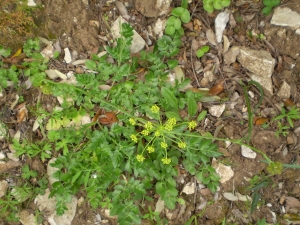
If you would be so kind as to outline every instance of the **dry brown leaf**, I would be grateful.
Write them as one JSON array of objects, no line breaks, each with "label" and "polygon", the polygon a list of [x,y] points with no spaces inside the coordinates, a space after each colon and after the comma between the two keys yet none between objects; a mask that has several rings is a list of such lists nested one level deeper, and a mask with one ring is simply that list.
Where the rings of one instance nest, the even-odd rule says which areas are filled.
[{"label": "dry brown leaf", "polygon": [[255,116],[253,120],[253,123],[256,125],[261,125],[269,121],[269,119],[268,118],[258,117]]},{"label": "dry brown leaf", "polygon": [[288,99],[284,101],[284,105],[288,108],[290,108],[294,106],[295,106],[295,105],[292,100]]},{"label": "dry brown leaf", "polygon": [[291,197],[285,197],[286,204],[291,207],[296,208],[300,208],[300,202],[297,198]]},{"label": "dry brown leaf", "polygon": [[6,172],[6,171],[19,166],[20,164],[20,162],[12,161],[8,161],[8,162],[4,164],[0,164],[0,174]]},{"label": "dry brown leaf", "polygon": [[99,121],[99,122],[104,125],[111,125],[116,122],[118,122],[118,119],[115,113],[113,112],[107,112],[97,120]]},{"label": "dry brown leaf", "polygon": [[25,121],[28,115],[28,111],[25,104],[19,109],[19,110],[17,114],[17,121],[15,122],[19,123],[24,121],[24,119]]},{"label": "dry brown leaf", "polygon": [[209,90],[208,95],[217,95],[223,91],[224,89],[224,83],[225,81],[224,80],[220,82],[214,86]]}]

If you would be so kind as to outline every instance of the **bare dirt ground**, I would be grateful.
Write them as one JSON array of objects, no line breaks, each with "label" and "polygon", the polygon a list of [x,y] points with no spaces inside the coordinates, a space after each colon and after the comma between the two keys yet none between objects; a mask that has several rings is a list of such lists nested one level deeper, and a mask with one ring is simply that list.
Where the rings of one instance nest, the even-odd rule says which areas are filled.
[{"label": "bare dirt ground", "polygon": [[[291,86],[291,99],[299,108],[300,104],[299,94],[300,76],[300,35],[295,35],[294,31],[277,26],[270,25],[271,15],[265,16],[261,14],[262,5],[260,1],[248,1],[242,4],[239,0],[234,0],[229,8],[233,13],[235,19],[242,18],[233,29],[228,25],[224,33],[229,39],[232,45],[245,46],[255,50],[268,50],[277,62],[272,78],[274,94],[265,96],[257,114],[265,115],[269,118],[279,115],[283,101],[276,94],[284,80]],[[212,225],[221,224],[226,217],[226,224],[257,224],[257,220],[265,219],[272,225],[275,212],[278,224],[286,224],[282,217],[286,213],[286,203],[279,200],[285,196],[300,198],[299,171],[292,169],[284,169],[282,174],[270,177],[270,184],[260,190],[261,198],[259,208],[249,217],[249,204],[241,201],[230,201],[223,198],[217,201],[212,200],[219,198],[204,188],[193,196],[182,193],[181,197],[187,202],[184,206],[178,205],[174,211],[164,210],[160,216],[169,220],[169,224],[180,225],[188,221],[193,215],[197,215],[198,224]],[[39,35],[48,39],[59,39],[62,48],[68,47],[71,51],[76,50],[80,58],[87,58],[105,43],[105,38],[110,39],[109,25],[120,15],[113,2],[92,0],[87,4],[80,0],[67,1],[57,0],[40,0],[45,7],[40,15],[35,15],[35,19],[45,24]],[[202,73],[194,75],[192,66],[197,59],[195,55],[191,59],[192,43],[197,42],[200,46],[208,43],[204,34],[208,28],[214,30],[214,20],[218,12],[207,14],[203,9],[201,0],[194,0],[189,5],[189,11],[193,12],[191,23],[186,26],[181,51],[178,57],[186,74],[193,82],[193,86],[197,88],[197,80],[209,88],[222,80],[226,79],[226,87],[221,96],[229,104],[232,97],[236,91],[239,95],[236,106],[219,118],[208,115],[210,122],[205,125],[205,130],[214,134],[218,128],[217,136],[238,139],[246,135],[248,126],[247,122],[243,117],[245,102],[242,89],[237,83],[235,78],[247,78],[245,69],[238,63],[231,64],[229,73],[228,67],[220,60],[220,73],[216,74],[213,82],[202,81],[203,77]],[[256,175],[260,177],[267,176],[265,163],[260,162],[261,156],[258,155],[256,159],[247,159],[240,154],[240,146],[232,144],[227,148],[223,142],[217,142],[224,155],[217,160],[230,166],[234,172],[233,178],[221,185],[218,194],[235,191],[241,194],[251,196],[251,191],[247,190],[250,180]],[[266,127],[254,126],[250,143],[268,155],[272,160],[284,163],[300,163],[299,148],[299,134],[294,129],[290,129],[288,136],[276,138],[275,133],[277,129],[276,123]],[[38,90],[32,88],[19,94],[23,96],[30,110],[28,120],[19,124],[9,124],[9,128],[13,130],[20,130],[30,139],[40,138],[38,134],[30,132],[34,121],[34,105],[38,97],[49,112],[57,103],[56,99],[43,94]],[[157,20],[155,12],[151,12],[151,0],[145,11],[137,9],[134,0],[121,0],[126,6],[131,19],[129,21],[136,31],[143,36],[145,30]],[[77,225],[100,224],[95,217],[99,214],[109,221],[105,224],[117,224],[115,220],[107,216],[102,209],[91,210],[87,202],[78,208],[72,224]],[[1,119],[5,122],[14,120],[14,116],[9,109],[17,90],[7,90],[5,98],[0,100]],[[45,173],[47,163],[42,163],[38,158],[29,160],[29,165],[40,173]],[[299,0],[283,0],[280,5],[288,5],[291,9],[300,13],[300,7]],[[52,67],[63,71],[76,70],[60,60],[52,63]],[[249,30],[264,34],[267,39],[267,43],[247,36]],[[178,189],[180,193],[186,183],[195,180],[183,170],[180,176],[184,178],[185,184],[178,183]],[[205,66],[209,64],[211,59],[205,56],[199,61]],[[255,106],[258,102],[258,95],[251,100],[251,105]],[[180,5],[180,1],[176,0],[171,4],[172,8]],[[212,47],[210,53],[218,55],[217,49]],[[11,174],[19,173],[20,167],[9,172]],[[295,128],[300,127],[300,121],[294,121]],[[2,150],[7,149],[9,143],[3,143]],[[34,210],[34,204],[29,204],[28,208]],[[210,104],[206,103],[201,106],[206,109]],[[158,38],[150,36],[152,43]],[[299,213],[296,208],[289,213]],[[95,26],[94,21],[98,21],[100,26]],[[159,17],[163,20],[167,15]],[[77,197],[81,197],[83,193],[79,193]],[[155,210],[155,202],[151,207]],[[260,27],[261,22],[266,25]],[[151,224],[144,220],[144,224]]]}]

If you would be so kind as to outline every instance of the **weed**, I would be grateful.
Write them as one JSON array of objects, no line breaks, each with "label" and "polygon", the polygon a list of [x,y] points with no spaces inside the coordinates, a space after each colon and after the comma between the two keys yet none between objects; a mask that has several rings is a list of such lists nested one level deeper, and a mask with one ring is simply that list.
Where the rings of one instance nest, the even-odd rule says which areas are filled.
[{"label": "weed", "polygon": [[168,221],[164,220],[166,219],[161,220],[159,216],[160,213],[158,212],[153,212],[150,206],[148,206],[148,213],[146,214],[144,214],[143,218],[148,220],[152,223],[150,224],[163,225],[168,224]]},{"label": "weed", "polygon": [[203,48],[202,46],[199,50],[198,49],[196,54],[198,58],[201,58],[205,53],[209,51],[210,47],[209,49],[209,46],[203,46]]},{"label": "weed", "polygon": [[265,7],[262,9],[262,13],[266,15],[269,15],[271,12],[273,8],[274,7],[278,6],[280,4],[281,0],[263,0],[263,3]]},{"label": "weed", "polygon": [[293,120],[296,119],[300,119],[300,108],[297,108],[294,106],[292,107],[287,111],[285,108],[282,108],[281,113],[280,115],[274,118],[274,122],[275,121],[283,119],[286,119],[289,125],[293,128],[294,126]]},{"label": "weed", "polygon": [[203,0],[203,7],[207,12],[212,13],[216,8],[216,10],[220,10],[224,7],[228,7],[230,5],[231,1],[229,0]]}]

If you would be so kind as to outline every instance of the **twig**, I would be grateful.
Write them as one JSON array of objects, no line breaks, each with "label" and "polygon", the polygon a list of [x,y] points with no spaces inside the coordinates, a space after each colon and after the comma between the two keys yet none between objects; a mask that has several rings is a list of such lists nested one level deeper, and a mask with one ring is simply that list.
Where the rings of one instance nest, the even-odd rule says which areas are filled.
[{"label": "twig", "polygon": [[194,76],[198,86],[200,89],[200,84],[196,75],[193,62],[193,56],[192,58],[193,53],[192,46],[191,44],[191,61],[193,73]]}]

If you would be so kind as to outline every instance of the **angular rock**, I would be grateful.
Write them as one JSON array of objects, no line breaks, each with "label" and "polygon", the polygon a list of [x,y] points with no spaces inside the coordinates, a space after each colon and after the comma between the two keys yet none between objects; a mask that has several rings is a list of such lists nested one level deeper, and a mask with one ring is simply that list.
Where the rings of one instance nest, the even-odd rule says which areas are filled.
[{"label": "angular rock", "polygon": [[216,172],[220,175],[220,181],[218,182],[223,183],[224,183],[229,180],[234,176],[234,173],[232,169],[231,170],[231,166],[226,166],[223,164],[216,161],[218,160],[214,159],[212,161],[212,167],[215,168]]},{"label": "angular rock", "polygon": [[228,10],[223,11],[225,12],[220,12],[217,16],[215,20],[215,29],[216,39],[217,43],[221,43],[223,35],[223,31],[224,31],[228,21],[229,21],[229,16],[230,14]]},{"label": "angular rock", "polygon": [[273,89],[272,80],[271,78],[259,76],[255,74],[249,74],[250,78],[255,81],[259,83],[263,88],[266,91],[270,94],[273,95]]},{"label": "angular rock", "polygon": [[277,91],[277,96],[283,99],[287,99],[290,98],[291,92],[291,88],[289,84],[285,81],[284,81],[280,87],[278,93]]},{"label": "angular rock", "polygon": [[289,27],[294,30],[300,27],[300,14],[295,11],[291,10],[290,8],[284,7],[277,7],[274,11],[273,18],[272,16],[271,23],[273,25],[281,26],[285,26]]},{"label": "angular rock", "polygon": [[61,216],[56,215],[55,209],[56,203],[55,197],[51,198],[49,198],[50,190],[46,189],[44,195],[39,195],[35,198],[34,202],[38,207],[40,211],[45,212],[47,212],[43,215],[47,218],[48,222],[52,225],[71,225],[76,212],[77,202],[77,198],[74,196],[72,196],[71,202],[67,203],[66,205],[68,209],[69,210],[66,210],[64,214]]},{"label": "angular rock", "polygon": [[220,104],[222,105],[217,105],[210,107],[209,112],[212,116],[219,117],[221,116],[225,109],[225,104]]},{"label": "angular rock", "polygon": [[64,52],[65,54],[64,59],[66,63],[71,63],[72,62],[72,58],[69,48],[64,48]]},{"label": "angular rock", "polygon": [[[134,34],[132,38],[133,38],[131,47],[130,48],[131,53],[136,53],[143,49],[146,43],[144,39],[134,30],[133,32]],[[122,23],[126,23],[126,22],[122,17],[118,17],[113,23],[111,29],[113,37],[117,39],[118,38],[121,36],[120,33],[120,24]]]},{"label": "angular rock", "polygon": [[237,60],[241,63],[243,67],[247,69],[251,72],[259,76],[265,77],[266,78],[270,78],[274,70],[274,68],[276,61],[271,55],[269,52],[262,50],[254,50],[243,47],[240,48],[240,53],[237,57]]},{"label": "angular rock", "polygon": [[194,182],[190,182],[186,184],[183,189],[182,192],[189,195],[190,194],[194,194],[195,192],[195,184]]}]

